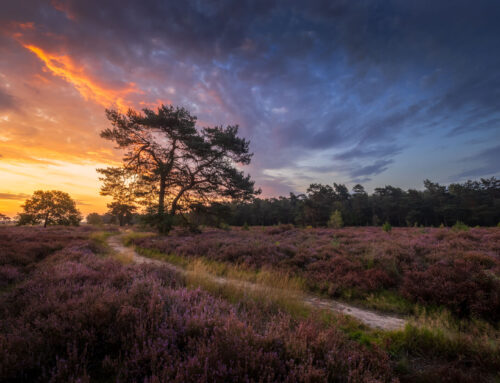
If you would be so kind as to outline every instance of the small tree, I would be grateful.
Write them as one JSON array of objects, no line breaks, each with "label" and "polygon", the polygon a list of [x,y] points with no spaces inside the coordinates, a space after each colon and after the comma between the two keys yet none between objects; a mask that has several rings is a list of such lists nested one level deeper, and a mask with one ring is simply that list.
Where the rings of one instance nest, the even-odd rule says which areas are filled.
[{"label": "small tree", "polygon": [[124,167],[115,168],[110,167],[103,169],[96,169],[103,176],[99,178],[103,183],[99,194],[113,197],[113,202],[107,204],[108,209],[108,213],[117,219],[120,226],[130,223],[132,219],[132,214],[137,210],[136,201],[136,197],[145,197],[147,194],[143,189],[144,184],[137,181],[141,178],[131,170]]},{"label": "small tree", "polygon": [[391,224],[387,221],[382,225],[383,232],[384,231],[388,233],[391,232],[392,228]]},{"label": "small tree", "polygon": [[48,225],[71,225],[78,226],[82,218],[74,200],[65,192],[55,190],[49,191],[38,190],[34,192],[33,196],[25,201],[22,207],[25,210],[19,216],[18,225],[36,225],[42,223],[45,228]]},{"label": "small tree", "polygon": [[100,225],[103,223],[103,219],[101,215],[97,213],[94,212],[89,214],[86,219],[87,223],[93,225]]},{"label": "small tree", "polygon": [[125,224],[129,224],[132,220],[132,215],[136,210],[136,206],[129,204],[117,202],[116,201],[107,205],[109,209],[109,213],[117,218],[118,222],[120,226],[124,226]]},{"label": "small tree", "polygon": [[11,219],[7,216],[1,213],[0,214],[0,224],[5,224],[9,223]]},{"label": "small tree", "polygon": [[339,210],[335,210],[330,216],[328,223],[328,227],[337,229],[342,228],[344,224],[341,212]]}]

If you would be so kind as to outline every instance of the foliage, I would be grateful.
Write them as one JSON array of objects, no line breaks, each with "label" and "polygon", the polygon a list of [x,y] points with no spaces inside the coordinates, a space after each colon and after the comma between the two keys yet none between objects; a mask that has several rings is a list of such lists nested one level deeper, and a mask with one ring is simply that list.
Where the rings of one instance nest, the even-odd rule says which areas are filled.
[{"label": "foliage", "polygon": [[495,226],[500,220],[500,180],[493,178],[476,181],[468,181],[462,184],[452,184],[447,187],[425,180],[423,191],[410,189],[406,191],[392,186],[377,189],[369,196],[361,185],[355,185],[350,193],[344,185],[330,185],[311,184],[306,194],[296,195],[292,193],[287,197],[263,199],[257,198],[249,202],[227,204],[230,212],[224,219],[232,226],[241,226],[246,222],[251,226],[271,226],[280,223],[288,223],[304,226],[326,226],[331,212],[339,209],[345,226],[378,226],[387,221],[394,227],[421,225],[436,227],[440,225],[449,226],[460,220],[469,226]]},{"label": "foliage", "polygon": [[109,209],[109,214],[117,218],[118,222],[120,226],[124,226],[126,224],[130,224],[132,220],[133,214],[137,208],[135,205],[131,204],[121,203],[116,201],[107,205]]},{"label": "foliage", "polygon": [[104,175],[98,179],[104,182],[100,190],[100,195],[113,196],[113,201],[107,204],[108,209],[108,214],[116,219],[121,227],[132,222],[133,213],[137,210],[136,201],[137,198],[149,195],[144,189],[145,185],[139,182],[139,177],[130,170],[125,168],[117,168],[109,167],[104,169],[97,169],[97,172]]},{"label": "foliage", "polygon": [[39,190],[34,192],[33,196],[25,201],[23,205],[23,213],[19,213],[18,225],[36,225],[43,223],[44,228],[48,225],[72,225],[77,226],[82,218],[81,214],[76,207],[75,201],[65,192],[55,190],[49,191],[43,191]]},{"label": "foliage", "polygon": [[386,221],[382,226],[383,231],[388,233],[391,232],[392,228],[391,224],[390,223]]},{"label": "foliage", "polygon": [[469,227],[461,221],[457,221],[452,227],[453,230],[458,231],[468,231],[469,229]]},{"label": "foliage", "polygon": [[0,223],[9,223],[11,221],[10,217],[4,214],[0,213]]},{"label": "foliage", "polygon": [[103,223],[103,219],[101,215],[97,213],[94,212],[87,215],[86,220],[88,224],[95,225],[102,225]]},{"label": "foliage", "polygon": [[[254,182],[237,169],[236,164],[248,165],[253,155],[249,152],[249,142],[238,136],[238,126],[204,128],[200,130],[196,129],[196,118],[183,108],[163,105],[156,110],[144,109],[142,115],[130,109],[125,116],[114,110],[107,110],[107,116],[113,126],[102,131],[101,137],[116,142],[119,147],[126,150],[123,160],[123,169],[109,168],[100,171],[108,178],[115,174],[135,174],[139,186],[150,189],[150,194],[144,197],[151,199],[151,194],[156,197],[157,205],[158,222],[163,222],[165,217],[169,215],[183,214],[195,203],[207,203],[214,200],[228,200],[247,199],[257,193],[254,189]],[[169,226],[164,224],[160,230],[164,230]]]},{"label": "foliage", "polygon": [[[412,270],[406,273],[401,290],[403,295],[418,302],[433,303],[448,307],[453,312],[462,317],[481,317],[496,321],[500,318],[500,281],[498,277],[488,272],[488,268],[481,264],[481,255],[462,259],[456,259],[432,265],[425,270]],[[489,258],[486,264],[491,264]]]},{"label": "foliage", "polygon": [[338,229],[343,227],[343,221],[341,212],[339,210],[335,210],[330,216],[328,223],[328,227]]}]

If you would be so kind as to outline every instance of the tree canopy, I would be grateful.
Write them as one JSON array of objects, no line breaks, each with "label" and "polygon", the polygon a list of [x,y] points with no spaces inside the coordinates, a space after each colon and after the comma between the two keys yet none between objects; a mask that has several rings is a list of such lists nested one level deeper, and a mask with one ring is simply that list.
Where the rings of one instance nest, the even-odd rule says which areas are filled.
[{"label": "tree canopy", "polygon": [[[493,177],[476,181],[467,181],[463,183],[454,183],[447,186],[425,180],[423,190],[406,190],[388,185],[384,187],[376,188],[372,194],[367,193],[362,185],[356,184],[350,193],[345,185],[333,184],[334,185],[311,184],[306,193],[297,195],[291,193],[289,197],[262,199],[257,198],[248,203],[227,204],[224,219],[230,225],[272,225],[280,223],[291,223],[299,225],[327,226],[332,213],[338,211],[343,223],[348,226],[380,225],[386,221],[393,226],[412,226],[417,225],[432,226],[451,226],[460,221],[468,225],[495,226],[500,222],[500,180]],[[203,218],[208,224],[211,220],[211,213],[220,211],[225,207],[218,204],[207,209],[207,218]]]},{"label": "tree canopy", "polygon": [[77,226],[82,218],[74,200],[65,192],[55,190],[47,191],[38,190],[34,192],[33,196],[27,199],[22,206],[23,212],[19,214],[18,225],[35,225],[43,223],[44,227],[51,225],[72,225]]},{"label": "tree canopy", "polygon": [[114,142],[125,151],[122,169],[112,168],[100,170],[104,177],[103,191],[111,183],[107,181],[121,172],[128,176],[135,175],[139,186],[132,194],[148,201],[150,209],[153,205],[157,216],[181,214],[190,210],[193,204],[208,203],[215,201],[241,200],[248,199],[258,193],[254,187],[254,182],[237,167],[241,165],[249,165],[252,155],[249,151],[249,141],[238,137],[238,125],[196,128],[196,118],[183,108],[163,105],[156,110],[144,109],[142,114],[130,109],[125,116],[115,110],[107,110],[106,114],[113,127],[101,131],[101,137]]}]

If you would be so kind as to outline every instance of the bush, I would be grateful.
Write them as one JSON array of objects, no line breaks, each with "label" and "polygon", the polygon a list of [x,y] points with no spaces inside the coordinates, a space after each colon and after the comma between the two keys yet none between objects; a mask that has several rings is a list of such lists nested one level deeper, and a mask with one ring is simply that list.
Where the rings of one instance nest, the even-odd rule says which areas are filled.
[{"label": "bush", "polygon": [[163,213],[165,214],[159,214],[155,212],[150,212],[144,215],[143,215],[141,219],[143,224],[157,230],[159,234],[165,235],[169,233],[172,229],[174,224],[174,217],[169,214]]},{"label": "bush", "polygon": [[389,222],[386,221],[382,226],[383,231],[388,233],[391,232],[392,228],[392,227]]},{"label": "bush", "polygon": [[500,281],[492,275],[482,270],[483,261],[476,254],[463,259],[454,260],[449,263],[438,263],[431,266],[426,271],[409,271],[405,276],[401,291],[404,296],[411,300],[423,303],[433,303],[447,307],[454,313],[462,317],[483,317],[495,322],[500,320]]},{"label": "bush", "polygon": [[335,210],[330,216],[329,220],[328,221],[328,227],[338,229],[342,228],[344,224],[341,212],[339,210]]},{"label": "bush", "polygon": [[453,230],[456,231],[467,231],[469,230],[469,226],[468,226],[464,223],[461,221],[457,221],[452,227]]},{"label": "bush", "polygon": [[230,225],[226,224],[228,223],[222,222],[219,224],[219,228],[225,231],[230,231],[231,229]]}]

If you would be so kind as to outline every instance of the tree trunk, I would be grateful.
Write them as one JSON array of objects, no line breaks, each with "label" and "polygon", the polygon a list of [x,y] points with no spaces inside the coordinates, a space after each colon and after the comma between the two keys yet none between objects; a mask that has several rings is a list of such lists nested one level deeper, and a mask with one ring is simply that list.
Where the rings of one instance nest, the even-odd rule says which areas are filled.
[{"label": "tree trunk", "polygon": [[48,223],[49,213],[47,213],[45,217],[44,226],[44,228],[46,228]]},{"label": "tree trunk", "polygon": [[165,196],[166,182],[166,178],[164,174],[162,173],[160,177],[160,181],[159,198],[158,213],[159,215],[163,215],[165,209],[164,204]]},{"label": "tree trunk", "polygon": [[172,207],[171,208],[170,213],[172,216],[175,215],[178,206],[178,202],[179,200],[185,192],[194,186],[194,183],[192,183],[187,186],[181,189],[177,195],[174,199],[172,203]]}]

